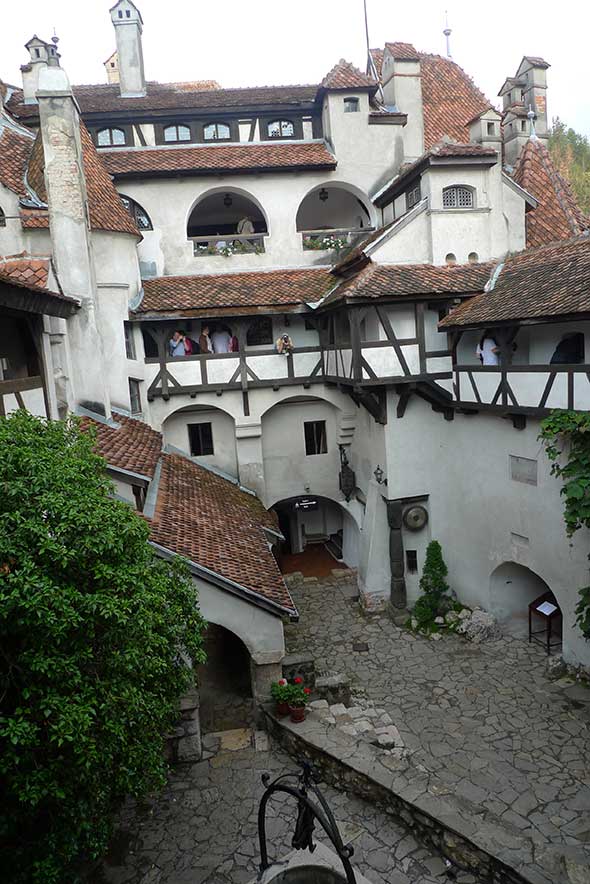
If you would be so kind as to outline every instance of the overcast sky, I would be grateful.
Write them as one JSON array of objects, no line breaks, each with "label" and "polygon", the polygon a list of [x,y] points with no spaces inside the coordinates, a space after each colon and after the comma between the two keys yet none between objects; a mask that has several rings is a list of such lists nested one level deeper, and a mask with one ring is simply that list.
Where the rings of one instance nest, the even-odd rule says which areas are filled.
[{"label": "overcast sky", "polygon": [[[362,0],[339,0],[335,3],[316,0],[223,0],[213,3],[199,0],[137,0],[144,22],[144,53],[147,78],[162,81],[217,79],[222,86],[236,86],[318,82],[341,56],[364,69],[366,54]],[[448,8],[453,57],[469,73],[494,104],[503,79],[514,74],[522,55],[538,55],[550,62],[548,101],[549,118],[557,115],[580,132],[590,136],[590,107],[588,65],[588,42],[590,31],[590,2],[586,0],[527,0],[495,0],[491,4],[475,0],[368,0],[371,46],[382,46],[385,41],[408,41],[425,52],[444,53],[444,12]],[[36,32],[43,40],[58,32],[62,62],[73,83],[105,82],[103,63],[116,46],[108,9],[116,0],[26,0],[22,2],[2,1],[0,78],[20,85],[20,66],[28,57],[23,44]]]}]

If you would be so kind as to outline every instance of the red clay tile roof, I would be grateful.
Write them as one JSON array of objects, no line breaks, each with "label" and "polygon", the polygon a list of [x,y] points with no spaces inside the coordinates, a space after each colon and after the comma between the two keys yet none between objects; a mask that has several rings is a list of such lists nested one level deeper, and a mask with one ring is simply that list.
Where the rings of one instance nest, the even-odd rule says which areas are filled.
[{"label": "red clay tile roof", "polygon": [[567,239],[590,228],[590,218],[584,215],[577,204],[569,183],[559,174],[547,149],[540,139],[530,138],[522,150],[513,175],[515,181],[539,200],[539,206],[526,214],[526,230],[527,246],[535,247],[554,242],[559,239]]},{"label": "red clay tile roof", "polygon": [[[244,108],[251,106],[287,106],[312,105],[316,96],[318,85],[296,85],[219,89],[203,88],[199,85],[195,91],[186,88],[186,84],[147,82],[147,96],[134,98],[121,98],[119,84],[94,84],[73,86],[73,92],[84,116],[94,113],[148,111],[156,113],[178,109],[186,110]],[[16,91],[6,106],[18,119],[38,117],[38,106],[22,104],[22,91]]]},{"label": "red clay tile roof", "polygon": [[535,249],[529,249],[506,260],[499,273],[493,289],[467,301],[451,312],[439,325],[444,328],[493,324],[499,322],[549,318],[555,319],[579,313],[590,313],[590,239],[586,236],[565,242],[554,243]]},{"label": "red clay tile roof", "polygon": [[234,582],[291,613],[297,612],[267,542],[264,527],[279,532],[276,516],[265,510],[258,498],[241,490],[238,486],[179,455],[165,454],[162,459],[158,498],[152,522],[151,540],[156,543]]},{"label": "red clay tile roof", "polygon": [[469,142],[469,129],[466,123],[476,115],[490,106],[489,101],[460,66],[450,59],[437,55],[420,54],[424,125],[424,145],[427,150],[447,135],[459,142]]},{"label": "red clay tile roof", "polygon": [[260,144],[211,145],[182,148],[143,148],[128,150],[101,151],[100,156],[108,171],[116,177],[141,176],[166,173],[187,174],[200,174],[241,172],[245,170],[252,172],[295,171],[311,168],[315,169],[332,170],[336,168],[336,160],[323,143],[316,142],[300,143],[278,143]]},{"label": "red clay tile roof", "polygon": [[30,256],[25,253],[22,254],[0,257],[0,281],[12,283],[35,290],[46,290],[49,275],[50,259]]},{"label": "red clay tile roof", "polygon": [[393,43],[386,42],[384,46],[388,49],[395,59],[418,60],[419,58],[419,54],[413,45],[414,44],[403,42],[391,42]]},{"label": "red clay tile roof", "polygon": [[[80,131],[91,227],[93,229],[128,233],[139,237],[140,233],[129,213],[123,205],[110,177],[97,153],[96,149],[85,125],[81,122]],[[30,198],[30,194],[25,186],[25,175],[30,188],[35,192],[42,203],[47,201],[44,174],[44,157],[40,132],[34,140],[5,127],[1,130],[0,145],[0,181],[21,198]],[[49,218],[46,209],[25,209],[20,213],[24,228],[48,228]]]},{"label": "red clay tile roof", "polygon": [[424,264],[402,265],[381,265],[370,262],[358,275],[344,282],[326,299],[325,304],[331,303],[344,299],[371,299],[404,297],[440,294],[458,295],[482,292],[493,268],[493,263],[446,266],[437,266]]},{"label": "red clay tile roof", "polygon": [[181,311],[202,308],[219,308],[302,304],[319,300],[335,283],[327,269],[308,268],[303,269],[190,276],[162,277],[144,280],[144,297],[136,313]]},{"label": "red clay tile roof", "polygon": [[0,130],[0,183],[21,197],[28,196],[24,181],[24,176],[29,156],[33,147],[34,139],[3,126]]},{"label": "red clay tile roof", "polygon": [[114,420],[120,427],[115,428],[86,416],[80,418],[83,429],[91,426],[95,429],[97,437],[96,449],[105,459],[110,466],[152,478],[162,450],[162,435],[144,422],[117,414],[113,414]]},{"label": "red clay tile roof", "polygon": [[330,90],[367,89],[375,89],[376,85],[375,81],[364,74],[351,63],[341,58],[340,60],[323,79],[321,84],[321,88]]}]

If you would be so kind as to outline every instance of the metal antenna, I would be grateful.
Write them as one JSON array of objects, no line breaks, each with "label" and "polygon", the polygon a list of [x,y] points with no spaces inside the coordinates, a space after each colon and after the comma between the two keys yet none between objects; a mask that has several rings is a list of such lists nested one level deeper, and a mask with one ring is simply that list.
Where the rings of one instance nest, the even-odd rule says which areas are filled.
[{"label": "metal antenna", "polygon": [[445,27],[443,33],[446,39],[446,54],[448,58],[451,58],[450,37],[452,30],[449,26],[448,19],[448,12],[449,11],[445,10]]},{"label": "metal antenna", "polygon": [[379,73],[377,71],[375,63],[371,54],[368,23],[367,0],[363,0],[366,44],[367,60],[367,74],[374,78],[378,85],[378,89],[377,93],[380,101],[383,105],[384,101],[383,91],[381,85]]}]

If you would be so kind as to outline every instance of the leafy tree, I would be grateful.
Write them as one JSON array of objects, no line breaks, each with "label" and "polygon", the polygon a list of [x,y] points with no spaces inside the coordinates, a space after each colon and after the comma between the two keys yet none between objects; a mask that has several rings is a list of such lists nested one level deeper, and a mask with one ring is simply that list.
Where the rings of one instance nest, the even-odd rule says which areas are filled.
[{"label": "leafy tree", "polygon": [[569,181],[578,203],[583,212],[590,215],[590,142],[588,138],[576,132],[556,117],[553,122],[548,144],[549,150],[556,167],[565,179]]},{"label": "leafy tree", "polygon": [[108,840],[113,812],[126,795],[139,796],[164,781],[163,735],[175,721],[178,699],[192,678],[185,654],[195,663],[203,661],[201,635],[204,624],[198,610],[195,587],[183,562],[158,560],[148,542],[148,525],[125,504],[114,499],[103,459],[93,453],[94,435],[81,431],[75,419],[48,423],[21,411],[0,420],[0,785],[0,865],[4,882],[75,882],[79,861],[99,856]]},{"label": "leafy tree", "polygon": [[[565,410],[555,410],[542,421],[539,438],[544,441],[547,457],[552,462],[551,473],[564,480],[561,492],[565,499],[564,514],[566,533],[570,537],[581,528],[590,529],[590,413]],[[584,636],[590,640],[590,585],[579,590],[580,600],[576,607],[577,622]],[[565,463],[560,462],[562,457],[566,458]]]}]

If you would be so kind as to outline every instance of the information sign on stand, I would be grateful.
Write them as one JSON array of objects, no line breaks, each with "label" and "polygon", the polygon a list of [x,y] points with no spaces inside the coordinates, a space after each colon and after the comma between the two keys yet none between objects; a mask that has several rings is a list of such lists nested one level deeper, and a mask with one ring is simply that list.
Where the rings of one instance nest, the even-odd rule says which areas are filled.
[{"label": "information sign on stand", "polygon": [[[553,593],[549,591],[540,596],[529,604],[529,643],[535,641],[546,647],[547,655],[551,655],[551,648],[562,645],[562,615]],[[544,623],[542,629],[533,631],[533,616]]]}]

